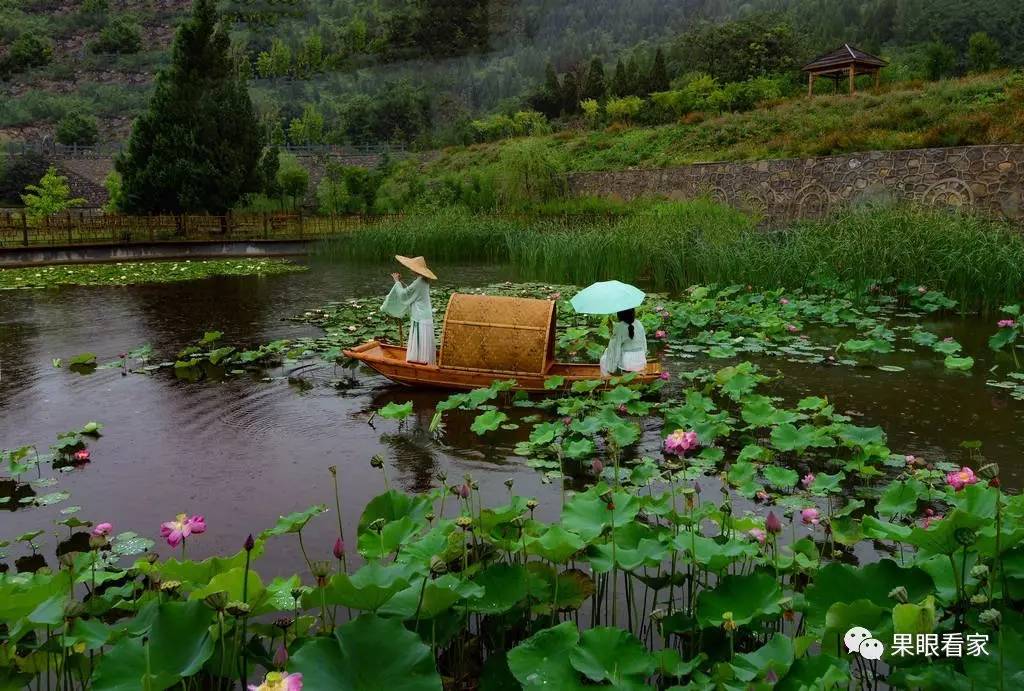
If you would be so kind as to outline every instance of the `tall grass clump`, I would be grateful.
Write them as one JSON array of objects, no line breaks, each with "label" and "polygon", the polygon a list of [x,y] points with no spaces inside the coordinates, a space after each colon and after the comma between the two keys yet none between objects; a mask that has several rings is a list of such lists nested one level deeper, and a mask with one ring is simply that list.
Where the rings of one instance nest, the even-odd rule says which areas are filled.
[{"label": "tall grass clump", "polygon": [[342,236],[322,241],[313,252],[315,256],[331,259],[350,259],[380,261],[391,259],[396,254],[427,257],[433,261],[474,261],[501,262],[508,261],[504,235],[518,225],[516,220],[489,216],[477,216],[464,209],[453,207],[430,213],[405,215],[360,228]]}]

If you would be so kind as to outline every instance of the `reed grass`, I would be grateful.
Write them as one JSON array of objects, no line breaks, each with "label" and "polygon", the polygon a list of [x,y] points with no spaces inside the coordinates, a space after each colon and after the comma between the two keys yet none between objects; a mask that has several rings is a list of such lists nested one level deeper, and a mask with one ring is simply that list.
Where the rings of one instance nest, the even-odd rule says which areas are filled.
[{"label": "reed grass", "polygon": [[763,288],[800,287],[821,283],[841,283],[863,288],[875,281],[894,279],[939,288],[969,308],[993,309],[1024,294],[1024,235],[1018,227],[965,214],[903,206],[868,208],[848,211],[823,220],[798,222],[782,230],[768,231],[737,210],[703,199],[684,202],[643,203],[631,214],[482,216],[452,210],[426,215],[411,215],[322,244],[319,254],[356,259],[386,259],[395,254],[422,254],[438,261],[498,261],[511,263],[524,279],[579,284],[614,278],[642,283],[657,290],[679,291],[697,283],[748,284]]}]

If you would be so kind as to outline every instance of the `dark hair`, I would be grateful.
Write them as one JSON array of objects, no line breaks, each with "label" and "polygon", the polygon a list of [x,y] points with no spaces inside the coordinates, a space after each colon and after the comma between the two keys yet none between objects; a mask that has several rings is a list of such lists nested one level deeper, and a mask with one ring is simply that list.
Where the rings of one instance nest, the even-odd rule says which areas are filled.
[{"label": "dark hair", "polygon": [[630,339],[634,338],[635,335],[633,322],[635,321],[635,309],[630,308],[630,309],[619,311],[617,314],[618,320],[629,325],[628,331]]}]

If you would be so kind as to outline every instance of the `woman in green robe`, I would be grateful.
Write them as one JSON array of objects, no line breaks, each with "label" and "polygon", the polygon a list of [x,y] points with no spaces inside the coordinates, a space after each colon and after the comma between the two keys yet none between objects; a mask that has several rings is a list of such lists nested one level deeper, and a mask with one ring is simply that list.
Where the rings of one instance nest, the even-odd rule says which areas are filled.
[{"label": "woman in green robe", "polygon": [[647,345],[644,325],[636,318],[634,309],[628,309],[617,313],[617,320],[614,325],[608,347],[600,359],[601,372],[603,376],[609,376],[620,371],[627,372],[641,372],[646,369],[647,361]]},{"label": "woman in green robe", "polygon": [[436,346],[430,297],[430,282],[437,279],[436,275],[427,267],[424,257],[411,258],[397,255],[395,259],[418,275],[408,286],[402,285],[400,273],[392,273],[394,285],[382,305],[382,311],[393,317],[402,318],[408,315],[411,319],[406,360],[412,363],[436,365]]}]

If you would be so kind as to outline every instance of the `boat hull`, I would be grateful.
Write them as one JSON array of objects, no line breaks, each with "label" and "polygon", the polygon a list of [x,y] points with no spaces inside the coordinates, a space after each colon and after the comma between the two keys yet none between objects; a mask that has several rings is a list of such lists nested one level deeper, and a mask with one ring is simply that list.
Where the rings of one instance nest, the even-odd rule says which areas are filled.
[{"label": "boat hull", "polygon": [[[494,381],[514,379],[518,383],[513,389],[531,392],[545,392],[544,381],[550,377],[561,376],[566,378],[562,388],[569,388],[575,381],[602,379],[599,365],[551,362],[544,374],[517,372],[507,372],[476,369],[443,367],[405,362],[406,351],[404,347],[372,341],[358,347],[344,351],[344,355],[361,362],[398,384],[413,387],[466,390],[489,387]],[[652,382],[661,375],[661,364],[653,361],[634,381]]]}]

